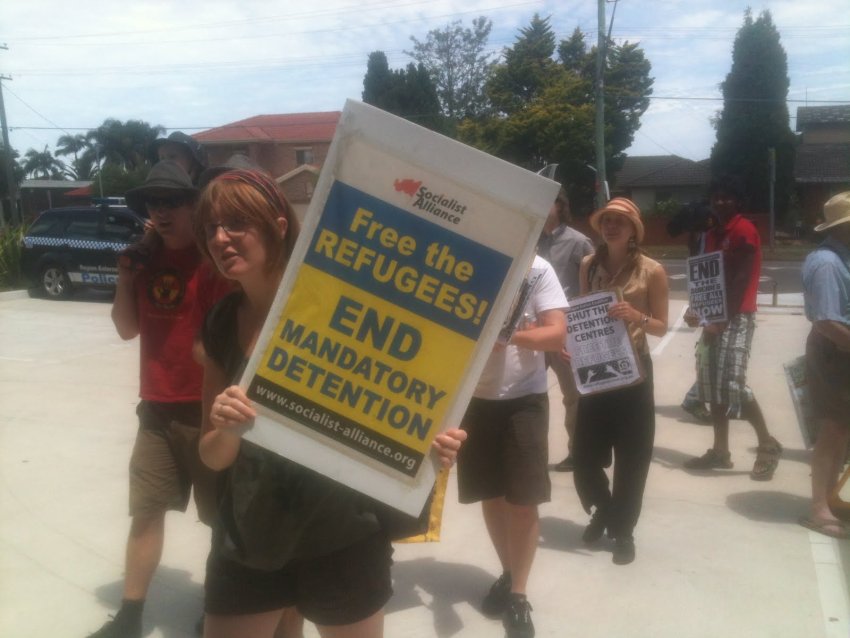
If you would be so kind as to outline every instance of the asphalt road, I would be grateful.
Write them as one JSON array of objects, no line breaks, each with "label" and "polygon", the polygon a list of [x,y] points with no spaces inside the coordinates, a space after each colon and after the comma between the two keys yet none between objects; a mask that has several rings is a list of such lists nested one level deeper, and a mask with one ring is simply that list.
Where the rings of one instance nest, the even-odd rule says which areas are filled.
[{"label": "asphalt road", "polygon": [[[768,293],[773,292],[773,282],[776,282],[777,294],[802,293],[801,270],[803,262],[783,261],[772,261],[762,263],[761,274],[762,280],[759,288],[759,292]],[[687,294],[687,281],[684,259],[661,260],[661,262],[667,271],[670,284],[671,297],[682,298]]]}]

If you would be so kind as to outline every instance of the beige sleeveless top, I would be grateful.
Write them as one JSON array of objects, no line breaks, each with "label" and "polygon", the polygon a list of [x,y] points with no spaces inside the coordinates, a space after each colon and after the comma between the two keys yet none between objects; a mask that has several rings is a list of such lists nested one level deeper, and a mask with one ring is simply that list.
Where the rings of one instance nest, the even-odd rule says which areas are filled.
[{"label": "beige sleeveless top", "polygon": [[[618,287],[622,289],[623,299],[643,313],[651,317],[648,292],[649,282],[652,273],[661,266],[658,262],[641,254],[637,266],[628,274],[618,272],[612,277],[600,262],[594,272],[590,273],[589,291],[612,290]],[[626,322],[638,355],[648,354],[649,350],[645,332],[641,323]]]}]

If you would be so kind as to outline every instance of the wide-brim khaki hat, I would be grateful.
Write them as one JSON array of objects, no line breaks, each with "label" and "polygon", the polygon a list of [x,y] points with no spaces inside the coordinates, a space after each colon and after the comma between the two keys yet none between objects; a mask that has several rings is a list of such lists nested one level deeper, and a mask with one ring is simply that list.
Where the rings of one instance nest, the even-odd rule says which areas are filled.
[{"label": "wide-brim khaki hat", "polygon": [[644,237],[644,228],[639,207],[629,199],[622,197],[618,197],[610,200],[604,207],[597,210],[592,213],[589,219],[589,224],[597,233],[602,234],[600,229],[601,217],[602,213],[616,213],[625,216],[634,226],[636,230],[636,242],[641,243]]},{"label": "wide-brim khaki hat", "polygon": [[821,232],[827,230],[840,224],[850,222],[850,190],[836,195],[829,199],[824,205],[824,216],[825,222],[813,228],[817,232]]},{"label": "wide-brim khaki hat", "polygon": [[197,195],[199,191],[192,183],[191,179],[182,167],[172,160],[163,160],[154,165],[142,185],[126,192],[125,196],[128,207],[137,211],[143,211],[145,207],[145,201],[148,196],[161,195],[165,194],[190,198]]}]

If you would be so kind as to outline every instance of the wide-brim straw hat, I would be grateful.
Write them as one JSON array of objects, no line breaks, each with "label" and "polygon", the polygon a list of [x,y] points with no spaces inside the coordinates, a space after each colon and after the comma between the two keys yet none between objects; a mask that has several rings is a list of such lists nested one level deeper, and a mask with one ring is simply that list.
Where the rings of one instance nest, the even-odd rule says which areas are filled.
[{"label": "wide-brim straw hat", "polygon": [[821,232],[827,230],[840,224],[850,222],[850,190],[836,195],[829,199],[824,205],[824,216],[825,222],[813,228],[817,232]]},{"label": "wide-brim straw hat", "polygon": [[641,243],[644,237],[644,227],[641,218],[640,209],[635,203],[628,199],[623,197],[618,197],[610,200],[604,207],[597,210],[592,213],[589,219],[589,224],[597,233],[602,234],[600,229],[601,217],[603,213],[616,213],[624,216],[632,223],[636,230],[636,242]]},{"label": "wide-brim straw hat", "polygon": [[184,169],[174,161],[168,160],[163,160],[154,165],[151,169],[143,184],[126,192],[125,196],[128,207],[137,211],[142,211],[145,207],[145,201],[148,196],[166,194],[175,196],[192,197],[196,196],[199,191],[192,183],[191,179]]}]

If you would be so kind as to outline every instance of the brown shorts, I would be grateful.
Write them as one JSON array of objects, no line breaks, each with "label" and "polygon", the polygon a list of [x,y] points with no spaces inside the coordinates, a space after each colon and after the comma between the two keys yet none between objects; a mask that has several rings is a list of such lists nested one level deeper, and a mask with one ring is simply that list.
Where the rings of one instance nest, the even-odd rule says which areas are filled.
[{"label": "brown shorts", "polygon": [[850,429],[850,354],[839,350],[834,343],[812,328],[807,340],[806,349],[806,363],[811,411],[814,419],[828,419]]},{"label": "brown shorts", "polygon": [[542,393],[505,400],[489,400],[473,398],[468,407],[461,426],[469,435],[458,455],[458,477],[459,497],[460,503],[470,503],[503,496],[509,503],[517,505],[536,505],[550,500],[551,486],[548,470],[548,394]]},{"label": "brown shorts", "polygon": [[205,586],[205,610],[207,614],[229,616],[261,613],[294,606],[308,620],[320,625],[347,625],[366,619],[381,609],[392,596],[391,569],[393,551],[390,542],[383,533],[377,533],[347,547],[323,556],[294,562],[282,569],[268,572],[250,568],[224,558],[217,551],[215,541],[207,562]]},{"label": "brown shorts", "polygon": [[200,520],[208,525],[214,521],[217,507],[217,481],[218,473],[206,467],[200,459],[198,448],[201,418],[201,402],[171,404],[143,401],[138,404],[139,429],[130,461],[130,473],[129,508],[131,517],[153,515],[170,510],[186,511],[190,493],[194,486],[194,497]]}]

